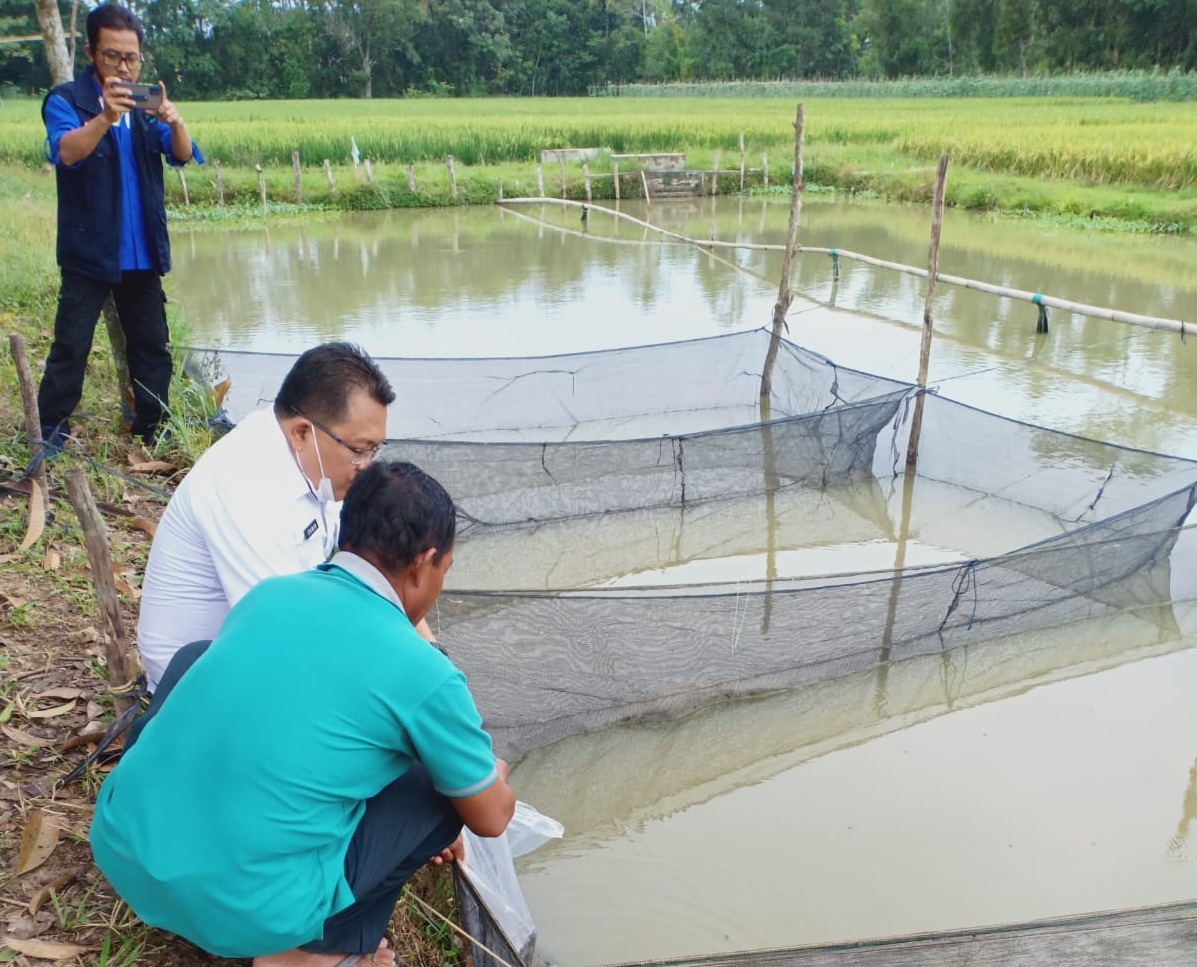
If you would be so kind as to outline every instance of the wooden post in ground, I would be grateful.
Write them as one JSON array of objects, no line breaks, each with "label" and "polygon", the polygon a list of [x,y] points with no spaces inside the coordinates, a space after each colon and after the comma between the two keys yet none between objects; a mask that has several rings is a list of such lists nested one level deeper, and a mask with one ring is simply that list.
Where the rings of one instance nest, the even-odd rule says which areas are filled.
[{"label": "wooden post in ground", "polygon": [[716,149],[713,162],[711,186],[711,195],[717,194],[717,190],[718,174],[721,163],[722,153],[722,149]]},{"label": "wooden post in ground", "polygon": [[614,194],[615,199],[618,203],[621,199],[620,176],[619,169],[619,165],[618,161],[613,161]]},{"label": "wooden post in ground", "polygon": [[805,127],[804,104],[798,103],[795,124],[795,153],[794,170],[787,242],[784,254],[777,301],[773,313],[771,338],[762,373],[760,396],[762,402],[771,400],[772,373],[779,350],[782,328],[786,327],[785,318],[793,298],[790,282],[793,257],[797,246],[797,238],[801,209],[802,191],[804,187],[803,174],[804,131]]},{"label": "wooden post in ground", "polygon": [[259,191],[264,214],[267,207],[267,192],[263,169],[260,163],[255,165],[255,169],[257,174]]},{"label": "wooden post in ground", "polygon": [[453,155],[447,155],[447,164],[451,185],[451,191],[453,199],[458,197],[458,190],[455,167],[455,160]]},{"label": "wooden post in ground", "polygon": [[918,383],[920,390],[916,398],[906,458],[906,468],[913,469],[917,463],[931,348],[941,228],[946,192],[946,178],[950,155],[943,153],[939,158],[933,203],[933,211],[926,294],[920,352]]},{"label": "wooden post in ground", "polygon": [[334,199],[338,196],[334,176],[332,171],[330,159],[324,159],[323,165],[329,188],[330,199]]},{"label": "wooden post in ground", "polygon": [[641,168],[640,173],[646,205],[651,207],[651,200],[649,188],[645,172]]},{"label": "wooden post in ground", "polygon": [[743,131],[739,135],[740,166],[739,177],[739,188],[742,193],[745,186],[745,141]]},{"label": "wooden post in ground", "polygon": [[769,186],[769,173],[767,152],[762,152],[762,179],[764,188]]},{"label": "wooden post in ground", "polygon": [[564,155],[559,156],[560,172],[560,182],[561,198],[563,199],[567,198],[567,191],[566,168]]},{"label": "wooden post in ground", "polygon": [[364,167],[367,183],[372,183],[374,179],[371,162],[369,158],[365,158],[364,161]]},{"label": "wooden post in ground", "polygon": [[183,196],[183,203],[185,207],[189,207],[190,203],[188,186],[187,183],[185,173],[182,167],[176,169],[180,183]]},{"label": "wooden post in ground", "polygon": [[93,497],[84,470],[72,470],[66,474],[67,490],[85,536],[92,580],[104,620],[106,635],[106,654],[109,688],[113,695],[118,713],[123,712],[136,701],[121,692],[131,681],[126,652],[126,637],[113,575],[106,529]]},{"label": "wooden post in ground", "polygon": [[536,166],[538,193],[538,197],[543,198],[545,197],[545,193],[543,167],[540,163]]},{"label": "wooden post in ground", "polygon": [[416,193],[416,183],[414,177],[414,166],[409,163],[406,167],[407,187],[412,193]]},{"label": "wooden post in ground", "polygon": [[300,155],[298,151],[292,151],[291,156],[293,169],[295,198],[296,204],[301,204],[303,199],[302,184],[302,173],[300,161]]},{"label": "wooden post in ground", "polygon": [[[37,391],[28,358],[24,336],[13,332],[10,336],[10,349],[17,371],[24,409],[27,437],[29,441],[29,451],[32,457],[36,457],[42,448],[34,441],[42,440],[41,423],[37,400]],[[26,550],[34,544],[44,530],[46,509],[49,504],[49,490],[44,462],[39,462],[38,468],[32,476],[28,523],[25,537],[18,550]]]},{"label": "wooden post in ground", "polygon": [[502,177],[497,180],[497,200],[501,203],[504,199],[504,190]]},{"label": "wooden post in ground", "polygon": [[585,190],[585,195],[587,202],[592,201],[592,188],[588,164],[584,162],[583,165],[583,170]]},{"label": "wooden post in ground", "polygon": [[214,160],[215,181],[218,204],[223,206],[225,202],[223,178],[221,163],[219,160]]}]

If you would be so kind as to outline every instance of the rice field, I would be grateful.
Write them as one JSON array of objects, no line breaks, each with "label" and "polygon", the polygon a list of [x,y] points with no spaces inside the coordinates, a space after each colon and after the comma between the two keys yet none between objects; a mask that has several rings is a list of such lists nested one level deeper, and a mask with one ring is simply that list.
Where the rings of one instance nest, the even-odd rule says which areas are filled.
[{"label": "rice field", "polygon": [[[779,170],[791,153],[795,102],[784,98],[702,98],[623,97],[531,100],[514,99],[275,101],[183,104],[184,114],[207,157],[230,167],[290,166],[292,151],[298,151],[304,166],[349,164],[354,143],[363,159],[395,165],[440,161],[450,154],[463,166],[535,162],[543,148],[590,145],[614,152],[685,151],[692,166],[708,167],[716,150],[737,158],[741,133],[752,164],[766,151]],[[1197,188],[1197,102],[1137,102],[1126,99],[1068,98],[917,98],[895,99],[817,98],[806,103],[808,155],[817,162],[821,150],[863,149],[884,154],[895,165],[927,166],[943,151],[951,153],[954,165],[999,174],[1100,185],[1127,185],[1163,191]],[[0,162],[35,164],[42,162],[44,134],[37,101],[8,101],[0,105]],[[600,157],[590,168],[610,171],[610,161]]]}]

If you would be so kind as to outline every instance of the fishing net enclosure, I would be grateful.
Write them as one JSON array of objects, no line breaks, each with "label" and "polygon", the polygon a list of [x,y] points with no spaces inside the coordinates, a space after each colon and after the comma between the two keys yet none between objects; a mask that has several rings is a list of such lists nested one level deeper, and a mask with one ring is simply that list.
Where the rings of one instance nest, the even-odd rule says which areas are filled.
[{"label": "fishing net enclosure", "polygon": [[[389,413],[387,456],[415,462],[443,482],[460,509],[458,561],[432,618],[439,638],[464,669],[499,751],[510,759],[552,741],[631,718],[677,715],[722,699],[782,689],[912,656],[1151,603],[1170,582],[1141,574],[1167,567],[1169,553],[1197,495],[1197,464],[1030,426],[926,394],[916,474],[905,474],[904,460],[914,406],[913,386],[848,369],[782,339],[767,405],[758,396],[770,333],[754,330],[709,339],[561,356],[488,359],[379,359],[398,396]],[[234,418],[270,401],[295,357],[207,351],[194,354],[210,378],[231,377],[227,404]],[[830,535],[884,536],[897,553],[871,567],[787,573],[770,559]],[[954,504],[935,545],[950,551],[929,562],[908,561],[900,505],[937,488],[950,490]],[[669,565],[683,560],[758,554],[766,566],[755,578],[669,580]],[[628,569],[629,557],[662,580],[603,581]],[[989,539],[979,546],[965,512],[987,519]]]},{"label": "fishing net enclosure", "polygon": [[[624,721],[673,717],[732,698],[799,688],[1024,632],[1159,604],[1176,595],[1169,557],[1197,497],[1197,463],[1048,431],[925,393],[916,473],[906,473],[905,456],[916,405],[915,387],[844,368],[783,339],[769,401],[758,398],[769,333],[759,330],[688,342],[564,356],[511,359],[379,359],[399,397],[390,410],[386,456],[413,461],[442,481],[460,508],[457,562],[429,622],[454,661],[464,670],[498,752],[511,760],[549,743]],[[210,351],[195,354],[209,379],[232,377],[227,406],[235,419],[270,400],[294,358]],[[729,578],[727,560],[753,564]]]}]

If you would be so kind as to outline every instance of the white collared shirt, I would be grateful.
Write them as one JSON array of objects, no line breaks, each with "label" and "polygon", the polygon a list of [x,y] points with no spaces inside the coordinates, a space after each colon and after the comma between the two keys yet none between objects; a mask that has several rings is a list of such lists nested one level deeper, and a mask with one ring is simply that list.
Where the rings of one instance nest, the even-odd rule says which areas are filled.
[{"label": "white collared shirt", "polygon": [[238,426],[204,453],[174,493],[157,528],[147,564],[140,609],[137,644],[152,692],[174,653],[191,641],[215,638],[233,604],[265,577],[302,571],[327,560],[335,548],[340,503],[320,504],[303,474],[270,407],[250,413]]}]

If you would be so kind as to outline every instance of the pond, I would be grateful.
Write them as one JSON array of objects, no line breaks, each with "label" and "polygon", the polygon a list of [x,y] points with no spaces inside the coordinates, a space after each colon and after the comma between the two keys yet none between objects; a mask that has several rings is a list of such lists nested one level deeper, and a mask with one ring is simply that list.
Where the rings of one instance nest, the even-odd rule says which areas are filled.
[{"label": "pond", "polygon": [[[1148,606],[1097,622],[1028,634],[694,713],[681,721],[612,728],[533,751],[512,772],[521,796],[565,824],[567,836],[523,860],[520,872],[546,955],[566,967],[967,927],[1197,897],[1197,587],[1197,550],[1187,535],[1172,554],[1173,604]],[[538,355],[670,341],[768,324],[782,258],[776,252],[697,249],[599,211],[522,206],[358,215],[226,232],[175,226],[170,297],[182,306],[193,345],[295,353],[322,339],[354,339],[378,356]],[[1125,445],[1197,458],[1197,350],[1189,338],[1051,311],[1049,334],[1035,334],[1036,312],[1029,304],[941,285],[930,373],[941,394],[1011,417]],[[1197,240],[1114,236],[950,212],[944,224],[940,271],[1085,303],[1197,323]],[[916,278],[843,260],[837,284],[827,255],[804,254],[796,263],[789,337],[846,365],[911,381],[917,376],[924,284]],[[578,536],[543,529],[528,586],[646,583],[752,577],[761,568],[759,514],[727,511],[675,535],[672,520],[626,519],[614,559],[571,553]],[[779,511],[782,563],[803,573],[892,561],[901,500],[865,488],[817,503],[793,494]],[[920,209],[811,197],[804,203],[801,242],[926,267],[930,216]],[[1046,526],[924,488],[913,516],[911,563],[1037,538]],[[623,212],[689,238],[779,244],[785,239],[788,199],[723,197],[621,207]],[[502,542],[454,568],[458,586],[502,586]]]}]

